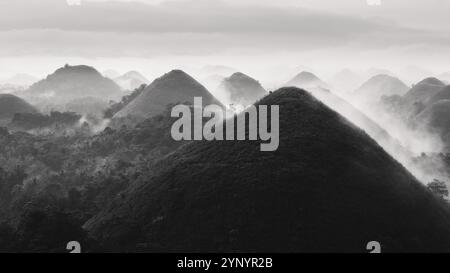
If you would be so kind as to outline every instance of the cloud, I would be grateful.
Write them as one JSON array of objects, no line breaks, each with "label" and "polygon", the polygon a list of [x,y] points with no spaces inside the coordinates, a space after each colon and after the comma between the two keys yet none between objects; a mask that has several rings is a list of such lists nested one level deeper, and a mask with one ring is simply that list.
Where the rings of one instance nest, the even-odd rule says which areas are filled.
[{"label": "cloud", "polygon": [[[450,38],[441,29],[425,30],[403,24],[411,21],[402,21],[400,25],[390,17],[381,17],[377,7],[374,12],[367,5],[365,0],[274,1],[248,1],[226,0],[222,1],[206,0],[188,0],[170,1],[152,0],[143,2],[125,1],[82,1],[81,5],[69,6],[65,0],[0,0],[0,57],[35,55],[101,57],[148,57],[166,55],[259,54],[267,56],[281,52],[289,53],[294,52],[327,51],[330,56],[342,47],[355,56],[358,51],[387,50],[395,49],[399,52],[419,48],[426,51],[443,53],[442,59],[449,55],[442,48],[450,45]],[[388,13],[393,9],[391,3],[398,3],[403,0],[384,1],[380,9]],[[329,5],[318,6],[319,2]],[[404,16],[406,11],[397,15]]]},{"label": "cloud", "polygon": [[7,0],[0,3],[0,30],[35,29],[56,29],[72,31],[86,31],[101,32],[105,31],[124,32],[220,32],[240,33],[249,32],[269,33],[273,32],[296,33],[319,33],[323,32],[334,35],[341,35],[347,33],[367,31],[377,27],[377,25],[361,19],[318,12],[307,9],[258,6],[240,6],[230,5],[220,1],[203,0],[176,2],[169,2],[158,5],[148,5],[136,2],[86,2],[79,6],[68,5],[62,0]]}]

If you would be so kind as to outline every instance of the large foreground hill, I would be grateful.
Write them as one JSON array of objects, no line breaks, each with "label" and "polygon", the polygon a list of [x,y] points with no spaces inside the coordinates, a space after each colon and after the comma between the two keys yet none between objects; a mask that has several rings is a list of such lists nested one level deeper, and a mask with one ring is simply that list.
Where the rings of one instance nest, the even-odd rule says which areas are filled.
[{"label": "large foreground hill", "polygon": [[401,165],[392,158],[368,135],[306,92],[296,88],[284,88],[264,98],[259,105],[280,105],[280,146],[276,152],[260,152],[260,143],[245,141],[208,142],[204,141],[189,143],[163,159],[152,168],[153,172],[143,175],[136,181],[108,207],[85,224],[85,228],[109,250],[120,251],[181,251],[196,252],[200,251],[251,252],[363,252],[369,241],[380,241],[384,251],[450,251],[450,217],[448,208],[430,193]]}]

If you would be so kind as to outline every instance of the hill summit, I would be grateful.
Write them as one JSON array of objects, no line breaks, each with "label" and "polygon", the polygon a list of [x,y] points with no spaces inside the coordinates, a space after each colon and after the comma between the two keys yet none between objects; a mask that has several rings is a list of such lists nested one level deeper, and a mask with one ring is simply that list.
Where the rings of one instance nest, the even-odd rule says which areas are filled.
[{"label": "hill summit", "polygon": [[94,68],[86,65],[78,65],[74,66],[66,65],[63,67],[58,69],[53,73],[42,80],[32,85],[25,93],[26,96],[31,98],[34,100],[50,100],[53,102],[68,102],[72,100],[87,97],[91,97],[100,98],[106,101],[113,99],[117,99],[121,97],[122,93],[119,86],[110,79],[103,76]]},{"label": "hill summit", "polygon": [[443,88],[435,95],[430,99],[430,103],[434,103],[439,101],[442,100],[450,100],[450,85]]},{"label": "hill summit", "polygon": [[155,80],[148,86],[124,108],[114,116],[117,117],[133,116],[147,118],[163,113],[167,106],[171,104],[184,103],[193,103],[194,97],[203,97],[203,105],[215,104],[222,105],[210,92],[193,78],[181,70],[172,70],[172,71]]},{"label": "hill summit", "polygon": [[296,88],[284,88],[265,97],[256,105],[280,105],[280,146],[276,152],[260,152],[258,141],[200,141],[187,144],[155,164],[152,174],[143,175],[109,207],[105,209],[85,224],[85,228],[108,248],[117,251],[223,252],[366,252],[366,244],[373,240],[381,242],[384,252],[409,251],[447,251],[450,247],[450,220],[449,209],[422,186],[408,171],[391,157],[370,137],[347,120],[317,100],[307,92]]},{"label": "hill summit", "polygon": [[413,86],[404,96],[404,100],[407,105],[411,105],[415,103],[421,103],[426,105],[429,104],[430,100],[445,87],[445,83],[436,78],[426,78]]},{"label": "hill summit", "polygon": [[316,89],[318,88],[323,89],[327,89],[328,87],[329,86],[314,74],[310,72],[303,71],[297,75],[287,83],[283,86],[290,87],[296,87],[306,89],[312,89],[310,88]]},{"label": "hill summit", "polygon": [[223,80],[218,90],[225,92],[229,98],[229,103],[240,105],[247,106],[254,103],[259,99],[263,97],[267,94],[266,90],[262,87],[260,83],[254,79],[240,72],[237,72],[228,77]]},{"label": "hill summit", "polygon": [[383,96],[404,95],[409,89],[407,85],[397,78],[392,76],[383,74],[379,74],[371,78],[363,84],[355,91],[355,95],[368,101],[372,104],[375,100],[379,100]]}]

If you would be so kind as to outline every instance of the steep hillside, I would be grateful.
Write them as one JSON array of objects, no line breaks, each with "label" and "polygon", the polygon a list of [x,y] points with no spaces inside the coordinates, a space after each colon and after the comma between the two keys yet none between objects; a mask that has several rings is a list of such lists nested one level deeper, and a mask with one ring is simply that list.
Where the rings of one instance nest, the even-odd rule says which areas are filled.
[{"label": "steep hillside", "polygon": [[377,101],[383,96],[402,95],[406,93],[409,89],[407,85],[397,78],[392,76],[381,74],[371,78],[360,86],[354,93],[358,97],[362,99],[372,103]]},{"label": "steep hillside", "polygon": [[186,73],[180,70],[174,70],[157,79],[143,90],[141,94],[140,94],[130,102],[120,111],[114,116],[117,117],[136,116],[146,118],[161,114],[169,104],[184,103],[186,102],[193,103],[194,97],[202,97],[204,105],[214,104],[221,105],[219,101],[211,95],[207,89]]},{"label": "steep hillside", "polygon": [[238,72],[224,79],[219,87],[219,90],[225,92],[229,99],[228,103],[246,106],[255,103],[259,99],[265,96],[267,92],[261,85],[258,81],[242,73]]},{"label": "steep hillside", "polygon": [[429,104],[432,104],[437,102],[441,100],[450,100],[450,85],[449,85],[444,88],[443,88],[437,93],[429,100]]},{"label": "steep hillside", "polygon": [[73,66],[67,65],[58,69],[46,78],[32,85],[24,94],[33,101],[50,101],[53,103],[66,103],[72,100],[87,97],[93,97],[102,99],[106,101],[113,99],[115,100],[120,98],[122,94],[120,87],[111,80],[111,79],[103,77],[98,71],[91,67],[83,65]]},{"label": "steep hillside", "polygon": [[430,105],[417,116],[415,120],[415,123],[420,126],[424,126],[430,130],[440,135],[442,140],[443,140],[447,150],[450,150],[450,100],[440,100]]},{"label": "steep hillside", "polygon": [[427,78],[413,86],[413,88],[406,93],[403,98],[406,104],[411,105],[415,103],[420,103],[425,105],[428,104],[432,97],[438,93],[445,87],[445,83],[444,83],[436,78]]},{"label": "steep hillside", "polygon": [[264,98],[259,105],[280,105],[280,146],[276,152],[260,152],[259,141],[194,142],[181,147],[152,167],[153,171],[140,178],[111,205],[85,224],[85,228],[110,250],[153,251],[298,252],[309,252],[346,251],[364,252],[367,242],[375,240],[382,243],[384,251],[448,251],[450,247],[450,218],[448,208],[434,197],[408,172],[362,131],[304,91],[294,88],[284,88]]},{"label": "steep hillside", "polygon": [[24,100],[16,96],[9,94],[0,94],[0,124],[5,125],[5,121],[7,123],[13,118],[15,114],[20,113],[37,113],[37,110],[31,105]]}]

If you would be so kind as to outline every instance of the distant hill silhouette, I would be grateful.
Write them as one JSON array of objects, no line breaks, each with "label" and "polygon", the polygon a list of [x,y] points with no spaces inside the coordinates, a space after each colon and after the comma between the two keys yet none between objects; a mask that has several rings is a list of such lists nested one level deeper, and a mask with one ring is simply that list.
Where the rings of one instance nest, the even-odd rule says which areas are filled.
[{"label": "distant hill silhouette", "polygon": [[148,84],[150,81],[146,78],[140,73],[136,71],[129,71],[123,75],[115,78],[114,81],[125,90],[133,90],[139,87],[143,84]]},{"label": "distant hill silhouette", "polygon": [[254,103],[259,99],[267,95],[267,91],[263,88],[259,82],[252,78],[240,72],[237,72],[228,77],[223,80],[218,89],[226,93],[229,98],[229,103],[234,104],[240,105],[247,106]]},{"label": "distant hill silhouette", "polygon": [[413,86],[406,94],[402,96],[398,95],[390,96],[383,96],[382,101],[382,105],[390,112],[399,117],[408,123],[412,121],[416,120],[416,116],[419,114],[429,106],[433,104],[436,100],[431,99],[438,94],[445,87],[445,83],[436,78],[430,77],[421,81]]},{"label": "distant hill silhouette", "polygon": [[369,69],[364,73],[364,74],[369,78],[379,75],[388,75],[394,77],[396,77],[395,73],[387,69],[381,68],[373,67]]},{"label": "distant hill silhouette", "polygon": [[339,72],[335,75],[331,81],[331,84],[340,91],[347,92],[351,92],[361,85],[362,81],[361,76],[354,72],[349,69],[344,69]]},{"label": "distant hill silhouette", "polygon": [[419,114],[417,118],[420,120],[425,120],[432,128],[436,129],[445,134],[450,133],[450,100],[441,100],[426,108],[426,109]]},{"label": "distant hill silhouette", "polygon": [[421,112],[416,118],[416,123],[420,125],[425,125],[429,129],[439,134],[445,145],[447,150],[450,151],[450,100],[444,100],[440,100],[430,105]]},{"label": "distant hill silhouette", "polygon": [[20,113],[37,113],[37,110],[30,104],[24,100],[18,97],[11,94],[0,94],[0,123],[5,122],[9,122],[9,120],[13,118],[15,114]]},{"label": "distant hill silhouette", "polygon": [[399,76],[403,79],[408,82],[413,83],[417,82],[417,80],[422,79],[429,77],[434,74],[433,72],[425,68],[412,65],[409,65],[399,70]]},{"label": "distant hill silhouette", "polygon": [[186,102],[193,103],[194,97],[203,97],[203,105],[215,104],[222,105],[215,97],[211,95],[207,89],[186,73],[180,70],[174,70],[157,79],[149,85],[136,97],[114,116],[119,117],[134,116],[146,118],[161,114],[169,104],[184,103]]},{"label": "distant hill silhouette", "polygon": [[39,79],[33,76],[26,74],[20,73],[2,81],[5,84],[20,87],[28,87],[37,82]]},{"label": "distant hill silhouette", "polygon": [[120,73],[113,69],[109,69],[104,71],[103,72],[102,74],[106,77],[111,78],[109,79],[114,79],[121,76]]},{"label": "distant hill silhouette", "polygon": [[201,70],[202,73],[209,75],[218,75],[226,77],[230,76],[232,74],[237,72],[237,69],[231,67],[220,65],[205,65]]},{"label": "distant hill silhouette", "polygon": [[208,142],[204,141],[189,143],[163,159],[152,168],[154,172],[143,175],[107,208],[85,224],[86,229],[109,250],[192,252],[365,252],[367,242],[375,240],[381,242],[384,252],[409,251],[447,251],[450,247],[450,219],[448,207],[437,199],[409,173],[364,132],[314,98],[307,92],[294,88],[284,88],[260,100],[259,105],[280,105],[280,146],[276,152],[263,153],[259,149],[259,142],[239,141]]},{"label": "distant hill silhouette", "polygon": [[405,94],[403,98],[406,104],[411,105],[415,103],[419,103],[428,104],[432,97],[434,96],[445,87],[445,83],[436,78],[427,78],[414,85],[412,89],[411,89]]},{"label": "distant hill silhouette", "polygon": [[217,74],[213,74],[202,78],[201,81],[202,84],[209,90],[215,90],[219,87],[222,82],[226,77]]},{"label": "distant hill silhouette", "polygon": [[111,79],[103,77],[97,70],[92,67],[81,65],[73,66],[67,65],[58,69],[46,78],[34,84],[25,92],[26,96],[34,100],[50,100],[53,102],[68,102],[74,99],[86,97],[93,97],[100,98],[106,101],[113,99],[118,99],[121,97],[122,93],[119,86],[112,81]]},{"label": "distant hill silhouette", "polygon": [[328,85],[312,73],[304,71],[300,73],[284,85],[286,87],[296,87],[306,89],[316,88],[320,88],[327,89]]},{"label": "distant hill silhouette", "polygon": [[360,86],[354,93],[357,96],[371,103],[379,100],[382,96],[403,95],[407,92],[409,88],[407,85],[397,78],[389,75],[380,74],[375,76],[371,78]]}]

